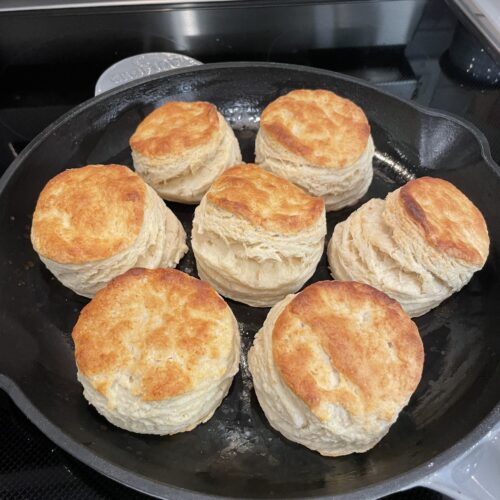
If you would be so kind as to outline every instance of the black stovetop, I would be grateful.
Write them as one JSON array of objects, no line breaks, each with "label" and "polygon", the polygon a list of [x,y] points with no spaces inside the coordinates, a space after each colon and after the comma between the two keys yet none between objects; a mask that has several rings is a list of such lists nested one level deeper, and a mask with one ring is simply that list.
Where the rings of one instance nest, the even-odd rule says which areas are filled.
[{"label": "black stovetop", "polygon": [[[400,96],[412,99],[426,106],[451,112],[468,119],[488,137],[493,157],[500,164],[500,87],[472,81],[469,61],[463,61],[462,68],[458,68],[452,42],[464,32],[469,36],[468,29],[457,26],[457,20],[442,1],[431,1],[428,5],[411,42],[405,47],[394,47],[311,51],[292,54],[273,55],[273,61],[303,64],[335,70],[364,78]],[[102,476],[74,459],[49,441],[14,405],[6,394],[0,390],[0,499],[53,498],[91,499],[98,498],[144,498],[143,496]],[[2,89],[0,93],[0,175],[6,169],[15,156],[40,131],[63,113],[92,96],[97,78],[108,65],[131,54],[124,53],[112,58],[101,58],[91,63],[0,67],[0,78]],[[421,487],[386,498],[441,499],[442,495]],[[239,55],[238,60],[256,60],[250,52]]]}]

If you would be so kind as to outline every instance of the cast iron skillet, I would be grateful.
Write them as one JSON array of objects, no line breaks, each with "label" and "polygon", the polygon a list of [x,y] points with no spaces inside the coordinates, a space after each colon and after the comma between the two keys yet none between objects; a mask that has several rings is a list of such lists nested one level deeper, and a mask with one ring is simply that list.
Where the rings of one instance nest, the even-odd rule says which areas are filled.
[{"label": "cast iron skillet", "polygon": [[[201,494],[240,497],[376,497],[410,486],[475,443],[500,417],[500,376],[500,269],[499,169],[491,159],[485,138],[472,126],[453,117],[404,102],[359,81],[325,71],[296,66],[256,63],[228,63],[178,70],[112,91],[76,107],[35,139],[5,173],[0,186],[0,384],[26,414],[52,441],[100,472],[141,491],[171,498],[191,498]],[[132,165],[127,139],[144,116],[166,100],[205,100],[215,103],[236,130],[246,161],[252,161],[258,115],[267,103],[294,88],[327,88],[350,98],[363,107],[369,118],[377,150],[374,182],[362,202],[393,190],[414,176],[429,175],[451,180],[480,207],[488,223],[492,241],[490,257],[484,269],[475,275],[469,285],[439,307],[416,321],[425,344],[426,361],[422,380],[413,398],[383,441],[368,453],[330,459],[287,441],[270,428],[257,403],[247,369],[245,354],[268,309],[251,308],[229,300],[239,322],[244,348],[241,373],[236,378],[229,395],[210,421],[191,432],[170,437],[138,436],[110,425],[85,402],[75,376],[71,331],[82,306],[87,302],[59,284],[40,262],[31,247],[29,236],[31,216],[38,194],[48,179],[64,169],[92,163],[120,163]],[[189,234],[194,207],[170,204]],[[346,218],[353,208],[328,215],[328,239],[336,223]],[[195,264],[191,252],[183,260],[179,268],[196,276]],[[330,278],[324,257],[312,281]]]}]

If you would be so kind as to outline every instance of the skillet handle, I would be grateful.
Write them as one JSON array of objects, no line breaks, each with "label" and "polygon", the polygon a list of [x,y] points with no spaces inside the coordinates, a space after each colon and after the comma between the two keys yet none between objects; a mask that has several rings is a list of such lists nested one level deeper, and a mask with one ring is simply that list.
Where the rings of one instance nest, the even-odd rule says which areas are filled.
[{"label": "skillet handle", "polygon": [[442,468],[426,477],[415,486],[423,486],[440,492],[458,500],[500,500],[500,421],[482,440],[464,455]]},{"label": "skillet handle", "polygon": [[95,91],[96,96],[102,93],[118,86],[140,78],[154,74],[184,67],[201,65],[201,62],[188,56],[176,53],[156,52],[135,55],[119,61],[114,64],[102,73],[96,84]]}]

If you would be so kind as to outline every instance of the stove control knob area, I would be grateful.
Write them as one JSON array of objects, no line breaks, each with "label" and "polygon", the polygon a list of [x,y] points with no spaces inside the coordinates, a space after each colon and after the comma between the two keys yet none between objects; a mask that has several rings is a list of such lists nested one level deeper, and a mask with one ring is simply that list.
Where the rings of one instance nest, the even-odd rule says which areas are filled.
[{"label": "stove control knob area", "polygon": [[97,81],[95,89],[95,95],[98,95],[109,90],[137,79],[161,72],[179,68],[203,64],[200,61],[181,54],[164,52],[153,52],[132,56],[122,60],[114,64],[104,71]]}]

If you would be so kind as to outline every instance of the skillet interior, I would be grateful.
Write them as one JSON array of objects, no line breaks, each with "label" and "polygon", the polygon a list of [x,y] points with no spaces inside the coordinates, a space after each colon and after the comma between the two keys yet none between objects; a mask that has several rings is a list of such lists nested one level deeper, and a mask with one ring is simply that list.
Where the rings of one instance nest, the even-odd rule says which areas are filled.
[{"label": "skillet interior", "polygon": [[[456,443],[452,455],[471,444],[471,432],[492,411],[500,398],[499,276],[500,222],[497,203],[500,196],[500,177],[493,162],[489,161],[474,130],[439,113],[425,112],[356,81],[323,71],[272,64],[223,64],[178,71],[109,93],[76,109],[36,139],[16,161],[3,180],[0,193],[0,329],[0,381],[28,416],[58,444],[100,471],[143,491],[173,497],[190,492],[243,497],[302,497],[352,493],[361,488],[373,496],[404,487],[425,474],[428,467],[451,456],[438,456]],[[385,439],[369,453],[333,459],[324,458],[279,436],[268,425],[256,401],[243,354],[241,370],[229,394],[211,421],[191,432],[169,437],[140,436],[112,427],[85,403],[76,377],[70,333],[81,308],[87,301],[61,286],[42,265],[32,249],[29,239],[31,217],[38,194],[48,179],[64,169],[91,163],[131,163],[127,140],[141,119],[164,100],[205,100],[215,103],[235,128],[246,161],[253,161],[253,148],[259,113],[267,103],[293,88],[328,88],[352,99],[364,108],[370,121],[377,150],[374,183],[361,203],[372,197],[381,197],[414,176],[431,175],[451,180],[477,204],[487,219],[492,241],[490,257],[483,271],[476,274],[465,289],[417,321],[424,342],[426,357],[423,379],[413,398]],[[239,322],[245,353],[269,310],[251,308],[229,300]],[[169,203],[190,234],[193,207]],[[358,206],[328,215],[328,240],[335,225]],[[196,276],[196,268],[191,251],[182,261],[180,269]],[[324,256],[312,281],[330,278]]]}]

